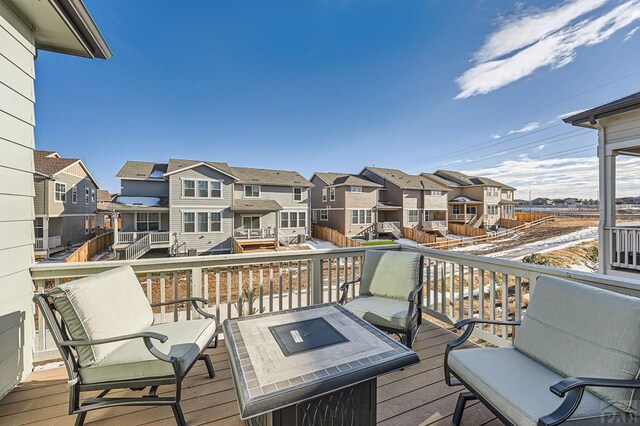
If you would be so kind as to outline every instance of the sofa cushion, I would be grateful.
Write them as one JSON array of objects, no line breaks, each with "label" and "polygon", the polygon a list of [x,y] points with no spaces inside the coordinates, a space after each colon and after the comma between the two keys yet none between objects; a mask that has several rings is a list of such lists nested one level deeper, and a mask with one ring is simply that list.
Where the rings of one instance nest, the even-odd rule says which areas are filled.
[{"label": "sofa cushion", "polygon": [[[454,372],[476,392],[514,424],[521,426],[536,426],[539,418],[550,414],[558,408],[563,400],[551,392],[549,387],[563,379],[564,377],[513,348],[504,349],[482,348],[480,349],[463,349],[450,352],[448,364]],[[603,424],[603,418],[620,420],[629,419],[630,415],[619,410],[590,392],[585,392],[582,400],[577,410],[566,424],[599,425]]]},{"label": "sofa cushion", "polygon": [[[73,340],[94,340],[124,335],[143,331],[153,323],[153,312],[137,278],[131,266],[124,266],[89,277],[61,284],[48,293],[64,321]],[[102,360],[113,351],[124,344],[124,341],[99,345],[78,347],[79,366],[87,367]]]},{"label": "sofa cushion", "polygon": [[[635,380],[640,377],[640,299],[557,278],[543,276],[538,279],[522,325],[518,328],[514,344],[516,348],[566,377],[588,377]],[[629,412],[634,412],[634,389],[602,388],[590,388],[595,393],[622,410]]]},{"label": "sofa cushion", "polygon": [[419,266],[421,255],[414,253],[408,253],[378,250],[368,250],[364,257],[364,262],[361,277],[360,294],[365,295],[407,300],[410,292],[418,286],[419,282]]},{"label": "sofa cushion", "polygon": [[[141,338],[128,341],[112,352],[107,357],[91,366],[78,369],[83,383],[99,383],[107,381],[125,380],[169,376],[173,376],[174,372],[171,364],[157,359],[149,352]],[[168,336],[167,342],[161,343],[156,340],[152,340],[153,345],[166,354],[176,357],[183,373],[209,344],[216,333],[216,324],[214,320],[202,319],[159,324],[150,326],[146,331],[156,332]]]},{"label": "sofa cushion", "polygon": [[363,319],[374,325],[400,330],[406,329],[409,322],[407,315],[409,307],[409,302],[403,300],[393,299],[371,296],[360,296],[343,305],[352,312]]}]

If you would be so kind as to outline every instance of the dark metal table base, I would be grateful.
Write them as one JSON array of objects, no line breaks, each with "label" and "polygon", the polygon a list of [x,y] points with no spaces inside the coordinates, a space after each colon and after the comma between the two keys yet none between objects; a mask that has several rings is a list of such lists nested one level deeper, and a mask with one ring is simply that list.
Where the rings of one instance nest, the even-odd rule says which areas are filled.
[{"label": "dark metal table base", "polygon": [[372,379],[316,398],[311,399],[259,416],[247,419],[245,423],[250,426],[367,426],[376,424],[377,378]]}]

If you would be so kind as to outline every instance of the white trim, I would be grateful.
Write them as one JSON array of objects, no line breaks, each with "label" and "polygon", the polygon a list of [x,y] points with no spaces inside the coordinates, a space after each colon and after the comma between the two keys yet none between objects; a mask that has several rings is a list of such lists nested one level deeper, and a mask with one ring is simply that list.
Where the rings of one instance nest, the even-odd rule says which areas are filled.
[{"label": "white trim", "polygon": [[335,191],[335,187],[329,187],[329,202],[334,201],[335,201],[336,196]]},{"label": "white trim", "polygon": [[312,211],[316,210],[317,211],[322,210],[333,211],[337,211],[348,210],[344,208],[327,207],[325,208],[317,208],[311,209]]},{"label": "white trim", "polygon": [[[197,179],[185,178],[181,177],[180,176],[181,194],[180,198],[183,199],[192,199],[197,198]],[[185,183],[186,181],[190,181],[194,183],[193,192],[194,190],[194,195],[192,196],[186,196],[185,193]]]},{"label": "white trim", "polygon": [[[351,225],[369,225],[373,224],[373,211],[372,209],[360,208],[355,208],[353,209],[349,209],[350,211],[349,216],[349,220]],[[353,218],[353,214],[354,210],[358,212],[358,222],[354,224]],[[360,222],[360,212],[364,210],[364,222]],[[367,211],[369,214],[369,221],[367,221]]]},{"label": "white trim", "polygon": [[[98,183],[88,169],[81,160],[79,160],[69,165],[63,169],[53,174],[52,177],[54,177],[58,174],[63,172],[68,174],[73,175],[72,173],[65,172],[67,169],[79,163],[84,170],[87,175],[93,182],[95,186],[99,189],[100,187]],[[82,176],[78,176],[76,177],[80,177]],[[57,157],[60,158],[62,157]]]},{"label": "white trim", "polygon": [[[350,193],[357,194],[363,193],[363,186],[359,185],[351,185],[350,188]],[[353,190],[357,188],[359,188],[358,192]]]},{"label": "white trim", "polygon": [[[224,199],[224,188],[223,181],[222,181],[215,179],[210,179],[209,182],[209,191],[208,195],[209,195],[208,199]],[[211,184],[215,182],[220,184],[220,197],[215,197],[211,196],[211,193],[212,189]]]},{"label": "white trim", "polygon": [[212,206],[204,205],[175,205],[170,207],[170,209],[177,209],[181,211],[184,209],[188,209],[185,211],[190,211],[194,210],[196,211],[200,210],[215,211],[219,211],[221,212],[231,207],[228,205],[220,206],[210,205]]},{"label": "white trim", "polygon": [[[66,200],[67,184],[64,182],[56,182],[54,179],[54,199],[54,203],[66,204]],[[62,193],[64,196],[64,200],[60,199],[60,200],[55,199],[58,193],[56,186],[58,185],[63,185],[64,187],[64,191],[63,189]]]},{"label": "white trim", "polygon": [[[299,187],[295,186],[293,187],[292,188],[292,201],[295,202],[303,202],[304,187]],[[296,201],[295,194],[296,196],[295,191],[296,189],[300,189],[300,199]]]},{"label": "white trim", "polygon": [[[257,229],[262,229],[262,217],[263,219],[264,215],[253,214],[250,214],[246,213],[248,214],[242,214],[240,215],[241,219],[241,229],[245,229],[244,227],[244,223],[243,219],[246,217],[253,217],[251,218],[257,217],[259,220],[259,228]],[[253,229],[255,228],[250,228]]]},{"label": "white trim", "polygon": [[[279,212],[278,223],[280,229],[295,229],[306,228],[308,223],[308,218],[305,211],[291,211],[283,210]],[[287,225],[291,225],[291,213],[296,213],[296,219],[295,226],[285,226],[287,227],[282,226],[282,216],[285,212],[288,216],[287,221]],[[300,213],[304,214],[305,222],[304,226],[300,226]]]},{"label": "white trim", "polygon": [[[71,188],[71,200],[72,204],[77,204],[77,185]],[[75,201],[74,198],[74,194],[75,196]]]},{"label": "white trim", "polygon": [[[223,212],[216,210],[207,209],[205,210],[180,210],[181,224],[180,223],[181,233],[179,234],[191,235],[191,234],[195,235],[216,234],[224,233],[224,219]],[[184,214],[193,212],[194,216],[194,232],[185,232],[184,229],[185,222],[184,219]],[[220,231],[210,231],[211,225],[211,213],[216,213],[220,214]],[[198,223],[199,225],[198,216],[201,213],[207,213],[207,232],[202,232],[198,230]]]},{"label": "white trim", "polygon": [[84,203],[85,205],[89,205],[90,203],[90,188],[85,186],[84,189]]},{"label": "white trim", "polygon": [[220,173],[230,177],[238,181],[238,177],[235,176],[221,170],[205,162],[199,162],[192,165],[187,166],[170,172],[164,173],[163,177],[164,176],[168,176],[184,171],[201,166],[205,166]]},{"label": "white trim", "polygon": [[[243,184],[243,188],[242,191],[243,197],[241,198],[257,199],[262,198],[262,190],[261,185],[257,184]],[[258,187],[258,195],[257,197],[253,196],[247,196],[246,193],[246,187],[249,187],[247,186],[254,187]]]},{"label": "white trim", "polygon": [[327,202],[328,200],[328,187],[322,188],[322,192],[321,197],[322,202]]},{"label": "white trim", "polygon": [[[322,222],[327,222],[329,219],[329,213],[327,209],[322,209],[320,210],[319,221]],[[326,212],[326,219],[323,219],[322,216],[323,216],[322,212]]]}]

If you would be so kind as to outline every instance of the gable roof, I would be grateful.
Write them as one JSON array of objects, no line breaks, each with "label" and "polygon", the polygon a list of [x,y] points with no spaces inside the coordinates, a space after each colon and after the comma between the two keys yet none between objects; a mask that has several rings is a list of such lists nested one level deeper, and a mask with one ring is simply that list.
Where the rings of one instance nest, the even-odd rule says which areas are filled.
[{"label": "gable roof", "polygon": [[314,175],[330,186],[340,186],[344,185],[368,187],[374,187],[378,188],[383,186],[376,183],[363,176],[342,173],[330,172],[315,172]]},{"label": "gable roof", "polygon": [[640,92],[638,92],[622,98],[569,116],[563,118],[563,121],[572,125],[577,126],[593,128],[596,124],[596,120],[609,116],[640,109]]},{"label": "gable roof", "polygon": [[280,186],[310,187],[314,186],[311,182],[297,172],[295,171],[265,169],[238,167],[231,167],[231,170],[238,179],[238,183],[243,184],[256,184]]},{"label": "gable roof", "polygon": [[163,163],[159,163],[139,161],[127,161],[116,175],[117,178],[132,179],[138,179],[142,180],[151,179],[162,179],[167,170],[167,164]]},{"label": "gable roof", "polygon": [[511,189],[516,190],[513,187],[486,177],[471,176],[461,172],[446,170],[438,170],[431,175],[447,181],[449,186],[495,186],[507,189]]},{"label": "gable roof", "polygon": [[375,167],[366,167],[362,170],[368,170],[385,179],[395,185],[403,189],[433,190],[450,191],[446,186],[440,185],[421,176],[408,174],[398,169],[394,169]]},{"label": "gable roof", "polygon": [[33,150],[34,160],[34,170],[39,174],[52,179],[57,174],[63,171],[72,165],[78,163],[97,187],[99,187],[98,183],[93,177],[87,168],[79,158],[64,158],[54,151]]},{"label": "gable roof", "polygon": [[165,175],[169,175],[180,171],[185,170],[203,165],[210,168],[229,176],[235,179],[237,179],[233,172],[227,163],[217,162],[202,161],[198,160],[176,159],[170,159],[168,165]]}]

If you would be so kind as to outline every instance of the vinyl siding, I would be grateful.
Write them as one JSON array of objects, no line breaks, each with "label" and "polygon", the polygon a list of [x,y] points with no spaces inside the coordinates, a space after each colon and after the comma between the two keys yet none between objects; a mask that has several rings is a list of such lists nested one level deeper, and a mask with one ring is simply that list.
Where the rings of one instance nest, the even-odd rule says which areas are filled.
[{"label": "vinyl siding", "polygon": [[36,215],[45,215],[46,211],[45,207],[46,205],[45,194],[48,194],[48,188],[47,190],[48,183],[46,179],[44,178],[35,177],[33,180],[34,182],[34,207]]},{"label": "vinyl siding", "polygon": [[[96,213],[97,203],[97,188],[91,179],[89,178],[80,166],[71,170],[61,172],[55,175],[55,181],[51,181],[48,186],[48,194],[49,198],[48,207],[50,216],[77,214],[91,214]],[[55,202],[55,182],[66,183],[66,202]],[[89,203],[85,204],[85,188],[89,188],[89,195],[93,189],[96,193],[94,201],[89,198]],[[77,203],[73,205],[71,196],[73,187],[77,187]]]},{"label": "vinyl siding", "polygon": [[365,187],[362,188],[363,193],[351,193],[351,190],[349,186],[343,186],[342,190],[344,194],[345,206],[344,214],[345,226],[346,231],[344,233],[349,236],[357,235],[359,233],[370,227],[375,221],[375,212],[372,210],[372,224],[351,224],[352,212],[355,209],[373,210],[377,203],[378,192],[377,188]]},{"label": "vinyl siding", "polygon": [[[3,154],[0,163],[0,225],[0,232],[12,228],[11,232],[3,232],[0,248],[0,345],[0,398],[7,392],[31,371],[34,332],[32,303],[33,285],[29,273],[29,268],[33,262],[33,247],[34,189],[33,185],[34,111],[34,40],[31,31],[4,3],[0,2],[0,150]],[[22,347],[17,347],[17,342],[22,342]]]},{"label": "vinyl siding", "polygon": [[122,179],[121,182],[121,188],[120,195],[125,196],[133,196],[131,197],[145,196],[168,197],[169,193],[169,183],[167,182],[130,180]]},{"label": "vinyl siding", "polygon": [[[233,201],[233,178],[204,166],[200,166],[195,168],[171,175],[169,180],[170,190],[170,234],[177,233],[179,244],[185,243],[186,249],[195,249],[200,253],[206,252],[231,251],[231,239],[233,228],[233,214],[230,208]],[[220,211],[222,215],[222,232],[216,233],[183,233],[182,218],[182,212],[196,212],[199,211]],[[222,199],[202,198],[182,198],[182,183],[183,179],[207,179],[218,180],[222,182]]]},{"label": "vinyl siding", "polygon": [[606,144],[611,144],[630,141],[637,141],[640,145],[640,111],[635,110],[627,113],[621,114],[611,118],[600,120],[605,129],[605,137]]},{"label": "vinyl siding", "polygon": [[[125,213],[121,213],[122,227],[122,232],[133,232],[136,230],[135,213],[131,212],[127,212]],[[165,212],[158,212],[160,215],[160,231],[169,231],[169,214]]]}]

